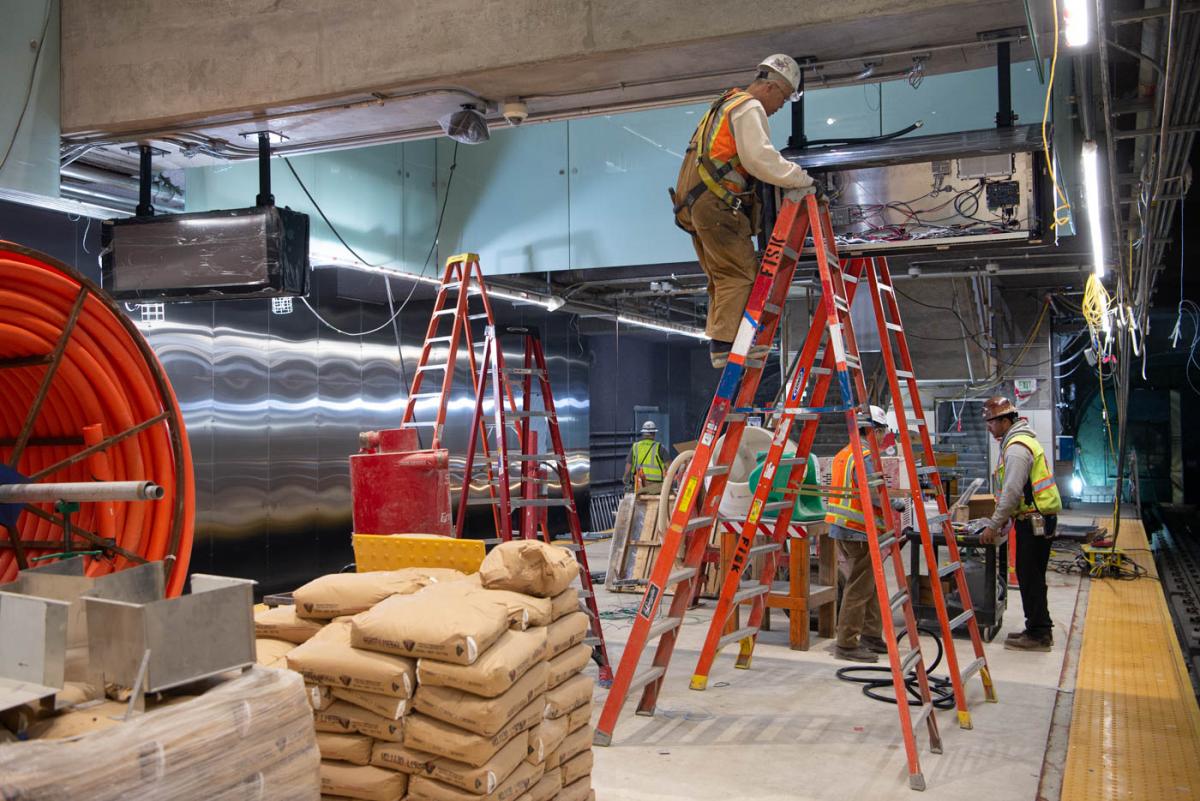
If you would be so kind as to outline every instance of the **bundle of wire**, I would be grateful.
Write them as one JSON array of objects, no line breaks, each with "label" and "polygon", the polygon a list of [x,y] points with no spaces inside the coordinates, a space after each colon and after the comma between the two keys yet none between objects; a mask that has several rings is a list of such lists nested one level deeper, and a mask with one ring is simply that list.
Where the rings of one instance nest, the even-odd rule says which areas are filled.
[{"label": "bundle of wire", "polygon": [[[890,667],[876,666],[849,666],[838,669],[835,675],[841,680],[862,685],[862,693],[872,699],[892,704],[897,704]],[[952,684],[950,677],[932,675],[944,657],[944,646],[937,632],[924,626],[918,626],[918,631],[933,638],[936,645],[936,656],[926,669],[932,705],[938,710],[954,709],[955,703]],[[908,706],[920,706],[922,702],[916,667],[909,669],[903,680],[908,696]],[[897,643],[905,634],[901,630],[897,635]]]},{"label": "bundle of wire", "polygon": [[[100,576],[145,560],[168,560],[167,594],[179,595],[186,577],[193,537],[194,489],[191,457],[176,398],[158,361],[140,333],[100,288],[58,260],[13,244],[0,241],[0,365],[0,422],[0,461],[33,481],[58,483],[98,480],[155,482],[166,491],[162,500],[147,502],[83,502],[70,523],[102,540],[113,539],[119,551],[104,548],[93,538],[74,538],[70,551],[99,551],[86,558],[86,575]],[[51,504],[32,504],[23,509],[14,528],[0,534],[0,584],[14,579],[19,567],[10,537],[17,536],[30,560],[64,550],[62,519]],[[123,434],[155,418],[162,419],[71,464],[65,462],[88,446]],[[66,345],[48,384],[43,387],[49,369],[45,360],[65,337]],[[12,465],[17,440],[30,417],[34,419],[27,446]],[[84,298],[72,331],[64,335],[81,292]]]}]

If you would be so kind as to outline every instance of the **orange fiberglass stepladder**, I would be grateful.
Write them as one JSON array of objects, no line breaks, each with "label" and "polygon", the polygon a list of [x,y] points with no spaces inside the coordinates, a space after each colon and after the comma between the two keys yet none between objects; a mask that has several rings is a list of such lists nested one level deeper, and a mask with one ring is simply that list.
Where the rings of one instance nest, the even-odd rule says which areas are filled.
[{"label": "orange fiberglass stepladder", "polygon": [[[910,672],[917,683],[919,704],[897,703],[912,789],[925,788],[913,729],[925,722],[932,752],[941,753],[941,741],[901,554],[904,537],[881,472],[867,472],[863,449],[882,454],[872,428],[863,443],[858,420],[868,413],[866,386],[849,311],[855,292],[865,282],[880,333],[882,355],[895,408],[916,529],[928,564],[936,566],[931,531],[942,530],[951,560],[937,569],[938,579],[930,582],[960,727],[972,728],[963,685],[979,672],[987,701],[996,699],[938,471],[888,266],[883,258],[848,260],[844,270],[837,254],[827,203],[811,194],[798,203],[784,203],[770,239],[740,327],[682,486],[594,736],[596,745],[608,745],[624,703],[633,692],[642,690],[637,713],[652,716],[713,525],[733,523],[741,528],[690,687],[702,691],[717,653],[726,644],[741,643],[735,667],[749,669],[766,602],[818,427],[823,418],[843,417],[854,456],[856,487],[829,487],[829,492],[859,492],[896,698],[907,700],[906,685]],[[803,247],[810,236],[819,271],[822,298],[780,405],[766,408],[755,407],[755,396],[766,361],[746,357],[753,345],[771,345]],[[774,418],[776,428],[747,517],[730,520],[719,514],[720,501],[749,414]],[[966,623],[976,658],[960,671],[951,632]],[[940,579],[952,577],[965,611],[949,619]],[[783,467],[790,472],[784,501],[768,503],[776,472]],[[731,616],[743,602],[752,604],[746,627],[724,634]],[[743,574],[756,556],[764,557],[759,578],[746,581]],[[783,456],[795,423],[802,423],[795,454]],[[906,651],[902,651],[892,616],[902,610]],[[755,546],[753,539],[764,523],[772,529],[769,543]],[[651,664],[638,665],[649,642],[658,639]],[[890,560],[898,592],[889,593],[884,570]],[[836,377],[841,403],[824,405]],[[926,514],[927,494],[937,501],[938,514]],[[675,594],[664,615],[662,599],[671,587]],[[929,490],[921,489],[920,477],[928,477]],[[725,435],[719,453],[715,444]]]},{"label": "orange fiberglass stepladder", "polygon": [[[578,513],[540,335],[536,327],[497,326],[477,254],[467,253],[449,257],[435,302],[403,418],[401,428],[432,427],[432,449],[441,448],[448,404],[453,388],[458,347],[466,351],[474,403],[454,536],[462,538],[469,505],[485,504],[491,506],[497,537],[485,540],[489,545],[513,539],[512,510],[521,510],[520,536],[536,539],[539,528],[544,540],[574,551],[580,570],[581,596],[591,621],[591,636],[583,641],[592,647],[601,682],[607,684],[612,678]],[[499,337],[520,337],[525,348],[522,367],[506,367]],[[551,538],[544,513],[553,506],[564,509],[569,531],[566,537]],[[418,401],[437,398],[436,413],[432,421],[418,422],[414,419]],[[552,450],[538,453],[538,437],[531,425],[533,419],[545,419]],[[433,371],[442,371],[440,390],[421,392],[424,375]],[[476,479],[483,481],[489,497],[471,499]],[[446,348],[446,360],[430,361],[435,347]],[[491,397],[493,422],[486,422],[484,411],[486,397]],[[470,297],[478,296],[482,310],[472,311]],[[552,464],[552,477],[539,471],[539,465]],[[476,451],[482,451],[482,470],[476,471]],[[482,338],[471,327],[477,321],[484,326]],[[514,393],[514,383],[522,389],[519,408]],[[444,319],[450,320],[450,334],[441,333]],[[513,494],[511,482],[519,483],[519,493]],[[534,408],[534,397],[540,397],[541,408]]]}]

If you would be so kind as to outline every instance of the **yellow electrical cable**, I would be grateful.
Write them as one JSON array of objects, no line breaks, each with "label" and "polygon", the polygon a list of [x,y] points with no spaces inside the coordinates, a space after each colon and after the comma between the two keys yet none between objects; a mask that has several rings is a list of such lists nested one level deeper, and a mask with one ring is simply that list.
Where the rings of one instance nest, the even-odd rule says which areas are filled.
[{"label": "yellow electrical cable", "polygon": [[1070,201],[1058,183],[1054,160],[1052,159],[1046,130],[1055,76],[1060,37],[1058,4],[1057,0],[1053,0],[1054,36],[1054,44],[1048,82],[1044,102],[1043,118],[1041,124],[1041,133],[1044,153],[1057,200],[1057,204],[1054,210],[1054,220],[1051,224],[1052,229],[1070,223],[1070,215],[1059,214],[1063,211],[1069,212],[1071,208]]}]

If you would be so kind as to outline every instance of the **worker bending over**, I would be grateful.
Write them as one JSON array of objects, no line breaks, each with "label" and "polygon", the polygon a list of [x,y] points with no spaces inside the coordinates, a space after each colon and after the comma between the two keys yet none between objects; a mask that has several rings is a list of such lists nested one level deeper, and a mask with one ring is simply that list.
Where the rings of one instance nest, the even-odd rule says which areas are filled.
[{"label": "worker bending over", "polygon": [[[994,487],[997,498],[995,512],[981,533],[983,544],[994,544],[1012,518],[1016,536],[1016,570],[1025,618],[1025,631],[1009,634],[1005,642],[1005,649],[1028,651],[1050,651],[1053,643],[1053,625],[1048,609],[1046,574],[1058,515],[1062,508],[1061,499],[1043,449],[1027,421],[1019,416],[1017,408],[1006,397],[993,397],[984,403],[983,413],[989,433],[1000,442],[1000,455],[994,475]],[[1039,533],[1035,524],[1040,516],[1043,524]]]},{"label": "worker bending over", "polygon": [[657,425],[649,420],[642,424],[640,438],[634,442],[626,461],[623,482],[627,488],[631,487],[637,492],[660,491],[666,466],[664,448],[657,440]]},{"label": "worker bending over", "polygon": [[[706,327],[713,367],[725,367],[759,267],[751,238],[761,226],[756,180],[784,188],[786,199],[796,201],[813,190],[813,179],[800,167],[784,159],[771,142],[766,118],[797,97],[801,80],[799,64],[787,55],[775,54],[759,64],[755,80],[745,89],[729,89],[704,114],[690,141],[672,196],[676,224],[690,234],[700,264],[708,279],[708,307]],[[748,353],[753,359],[765,356],[768,346],[758,346]]]},{"label": "worker bending over", "polygon": [[[859,493],[852,445],[848,444],[834,458],[831,474],[831,483],[839,492],[831,496],[826,521],[830,526],[829,537],[837,543],[837,549],[848,566],[848,576],[844,585],[837,621],[837,637],[834,652],[839,659],[872,663],[878,660],[877,654],[887,653],[887,647],[882,638],[882,622],[861,500]],[[867,474],[877,472],[867,438],[871,425],[879,435],[887,428],[886,416],[882,408],[871,405],[869,421],[861,419],[859,431]],[[877,506],[874,513],[878,519],[883,513]]]}]

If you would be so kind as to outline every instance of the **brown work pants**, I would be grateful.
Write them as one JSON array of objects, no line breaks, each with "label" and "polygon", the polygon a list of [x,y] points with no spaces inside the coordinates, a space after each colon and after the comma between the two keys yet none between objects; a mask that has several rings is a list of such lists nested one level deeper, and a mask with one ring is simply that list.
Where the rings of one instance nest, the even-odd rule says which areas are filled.
[{"label": "brown work pants", "polygon": [[704,192],[691,207],[692,241],[700,264],[707,277],[708,307],[706,333],[711,339],[732,343],[739,327],[759,266],[751,238],[751,224],[745,213],[732,209],[711,192]]},{"label": "brown work pants", "polygon": [[882,631],[881,617],[868,543],[864,541],[854,541],[837,539],[837,548],[848,564],[849,575],[844,584],[837,624],[837,646],[853,650],[858,644],[860,635],[880,639]]}]

